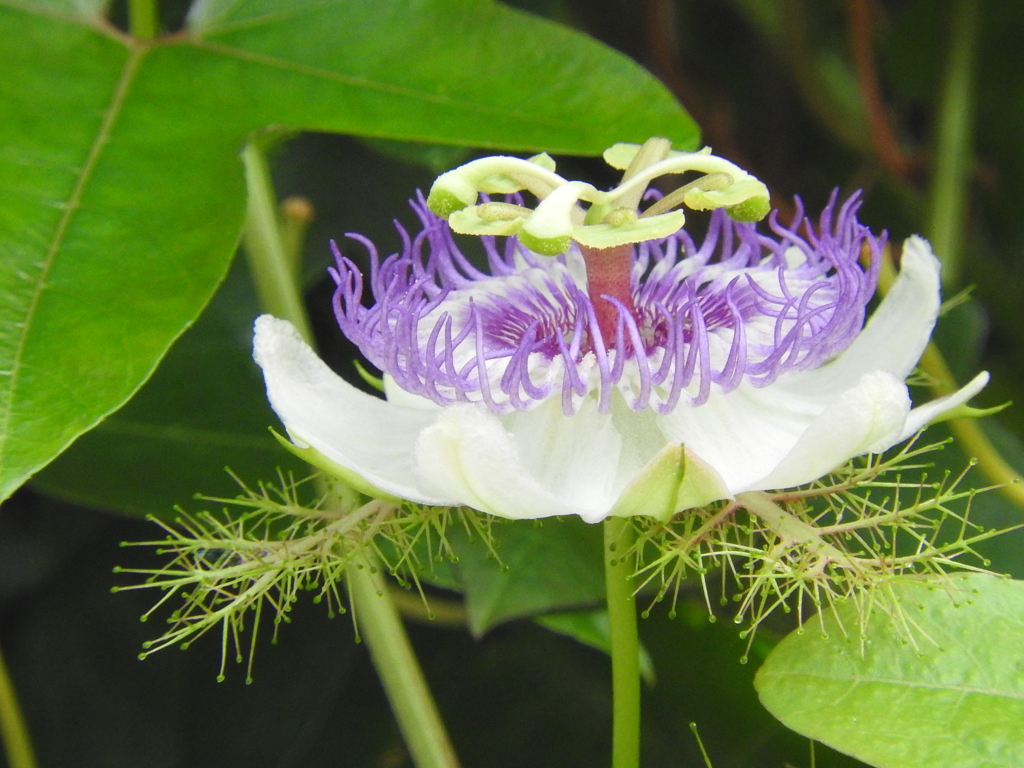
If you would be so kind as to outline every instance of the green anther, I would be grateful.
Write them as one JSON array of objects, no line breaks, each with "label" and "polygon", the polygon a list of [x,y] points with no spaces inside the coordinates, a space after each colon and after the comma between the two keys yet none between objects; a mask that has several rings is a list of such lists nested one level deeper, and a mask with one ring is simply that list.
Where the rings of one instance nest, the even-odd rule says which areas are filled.
[{"label": "green anther", "polygon": [[770,203],[769,198],[757,196],[749,198],[741,203],[725,207],[726,211],[732,219],[742,222],[752,222],[759,221],[765,217],[770,211]]},{"label": "green anther", "polygon": [[602,223],[614,226],[620,226],[626,224],[631,224],[637,221],[639,217],[635,209],[624,207],[619,207],[614,209],[604,217]]},{"label": "green anther", "polygon": [[723,172],[713,172],[706,175],[692,182],[694,187],[702,190],[709,191],[724,189],[734,183],[734,179],[731,174]]},{"label": "green anther", "polygon": [[521,206],[508,203],[494,202],[487,202],[476,207],[477,214],[481,219],[492,221],[512,221],[517,219],[524,218],[533,212],[529,209]]},{"label": "green anther", "polygon": [[535,252],[543,255],[554,256],[563,253],[568,250],[572,239],[569,235],[546,238],[537,237],[529,233],[527,230],[523,229],[519,233],[518,237],[521,244],[527,248]]},{"label": "green anther", "polygon": [[440,218],[446,218],[455,212],[463,209],[468,206],[453,193],[447,190],[434,188],[430,191],[427,202],[428,207],[434,214]]}]

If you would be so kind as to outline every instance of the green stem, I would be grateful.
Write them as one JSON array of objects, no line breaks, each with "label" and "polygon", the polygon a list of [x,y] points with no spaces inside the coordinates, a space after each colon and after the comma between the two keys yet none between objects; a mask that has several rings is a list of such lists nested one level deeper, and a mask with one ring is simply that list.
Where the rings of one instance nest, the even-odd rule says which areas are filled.
[{"label": "green stem", "polygon": [[159,24],[156,0],[128,0],[129,33],[136,39],[147,40],[155,38],[159,31]]},{"label": "green stem", "polygon": [[634,574],[630,552],[636,532],[628,518],[610,517],[604,522],[605,576],[608,612],[610,625],[613,696],[612,768],[638,768],[640,749],[640,683],[639,642],[636,610],[632,581]]},{"label": "green stem", "polygon": [[962,250],[965,212],[972,153],[973,85],[977,43],[980,0],[952,0],[948,62],[942,87],[936,139],[929,217],[927,232],[935,253],[943,263],[943,278],[946,285],[955,286],[959,284],[962,265]]},{"label": "green stem", "polygon": [[36,768],[37,764],[29,735],[19,704],[2,652],[0,652],[0,732],[8,765],[12,768]]},{"label": "green stem", "polygon": [[[415,765],[419,768],[458,768],[458,762],[398,614],[381,575],[367,560],[367,564],[353,564],[346,569],[353,610]],[[310,324],[298,285],[298,274],[284,244],[278,217],[278,209],[266,159],[261,148],[251,141],[242,152],[249,192],[246,226],[243,240],[258,294],[264,308],[279,318],[290,321],[311,345],[312,339]]]},{"label": "green stem", "polygon": [[400,618],[390,597],[385,580],[379,570],[368,563],[354,563],[347,568],[346,573],[360,635],[365,638],[375,667],[382,682],[411,755],[418,768],[458,768],[459,762],[445,731],[441,718],[413,652]]},{"label": "green stem", "polygon": [[305,197],[293,196],[283,200],[280,206],[281,220],[281,235],[286,259],[293,272],[295,282],[301,284],[302,274],[302,246],[305,241],[307,231],[314,216],[314,211],[310,202]]},{"label": "green stem", "polygon": [[846,565],[852,562],[849,555],[823,540],[821,530],[790,514],[777,504],[765,491],[751,491],[738,494],[736,498],[737,503],[764,522],[777,537],[783,545],[799,544],[816,557]]},{"label": "green stem", "polygon": [[242,152],[248,190],[248,199],[243,242],[261,305],[268,312],[278,318],[289,320],[309,344],[314,340],[294,268],[285,247],[278,214],[278,207],[266,157],[257,140],[251,140]]}]

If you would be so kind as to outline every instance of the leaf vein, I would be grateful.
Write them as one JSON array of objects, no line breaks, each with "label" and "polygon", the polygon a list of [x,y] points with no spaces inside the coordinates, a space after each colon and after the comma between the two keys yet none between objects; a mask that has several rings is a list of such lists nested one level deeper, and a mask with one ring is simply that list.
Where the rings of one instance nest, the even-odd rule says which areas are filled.
[{"label": "leaf vein", "polygon": [[160,425],[122,419],[111,419],[102,423],[98,430],[109,434],[130,437],[137,437],[181,443],[197,443],[209,445],[229,446],[265,449],[276,452],[276,444],[268,438],[240,434],[223,430],[218,430],[182,425]]},{"label": "leaf vein", "polygon": [[[897,687],[912,688],[958,692],[964,696],[974,694],[1024,701],[1024,691],[1014,691],[986,688],[948,683],[931,683],[894,678],[859,676],[853,676],[848,681],[861,685],[887,685]],[[782,678],[797,678],[822,681],[829,683],[839,682],[842,678],[820,674],[806,673],[780,673],[775,676]],[[849,695],[849,690],[843,696]]]},{"label": "leaf vein", "polygon": [[[293,72],[396,96],[401,96],[439,105],[464,108],[484,114],[499,115],[504,119],[513,118],[538,125],[563,128],[576,125],[568,120],[545,119],[505,106],[490,107],[473,102],[433,93],[410,87],[332,71],[313,66],[290,61],[268,54],[259,53],[200,38],[192,38],[187,42],[194,47],[279,69]],[[360,135],[371,135],[364,132]]]}]

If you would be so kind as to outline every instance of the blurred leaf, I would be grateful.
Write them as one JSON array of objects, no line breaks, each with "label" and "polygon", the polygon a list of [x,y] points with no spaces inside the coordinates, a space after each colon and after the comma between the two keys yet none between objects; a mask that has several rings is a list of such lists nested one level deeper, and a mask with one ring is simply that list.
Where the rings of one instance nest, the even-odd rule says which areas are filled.
[{"label": "blurred leaf", "polygon": [[954,307],[940,317],[933,333],[933,340],[937,343],[950,370],[958,381],[968,381],[976,375],[981,366],[980,355],[985,343],[989,328],[988,316],[984,308],[977,301],[969,300],[964,303]]},{"label": "blurred leaf", "polygon": [[1024,765],[1024,604],[1024,583],[977,574],[955,577],[946,586],[904,582],[892,585],[915,636],[912,644],[899,635],[888,615],[878,609],[872,615],[863,645],[856,632],[858,618],[855,605],[842,606],[837,616],[827,612],[823,627],[817,619],[781,641],[759,671],[755,683],[763,704],[788,727],[880,768],[971,768]]},{"label": "blurred leaf", "polygon": [[300,480],[313,470],[278,446],[267,430],[276,420],[266,401],[264,382],[250,356],[252,323],[259,312],[244,263],[238,262],[195,326],[189,329],[174,345],[155,374],[126,406],[81,438],[33,479],[33,483],[48,493],[97,508],[172,517],[174,504],[186,504],[196,493],[232,499],[242,491],[226,470],[226,466],[246,483],[275,482],[279,470]]},{"label": "blurred leaf", "polygon": [[1020,212],[1020,202],[1024,187],[1024,148],[1019,140],[1024,126],[1024,79],[1020,75],[1024,61],[1019,32],[1024,22],[1024,5],[1017,3],[985,3],[983,7],[981,39],[978,49],[975,127],[981,175],[979,189],[981,196],[978,212],[988,223],[988,234],[1001,245],[1018,246],[1002,255],[1021,265],[1020,244],[1024,235]]},{"label": "blurred leaf", "polygon": [[186,32],[152,42],[130,41],[103,24],[95,7],[0,2],[0,147],[0,296],[0,499],[134,394],[173,341],[197,316],[227,269],[242,221],[244,192],[238,153],[248,134],[270,125],[414,141],[595,154],[615,141],[666,135],[685,148],[696,144],[696,128],[664,88],[632,61],[571,30],[483,0],[394,0],[375,3],[254,1],[197,3]]},{"label": "blurred leaf", "polygon": [[785,33],[785,7],[783,2],[768,0],[733,0],[733,4],[742,12],[749,22],[758,27],[767,38],[775,40],[783,40]]},{"label": "blurred leaf", "polygon": [[449,540],[458,558],[457,568],[465,595],[470,629],[477,638],[504,621],[559,610],[603,603],[605,596],[601,527],[586,524],[578,519],[557,518],[541,522],[529,521],[504,522],[492,528],[500,563],[496,561],[482,541],[470,542],[461,529],[455,529]]},{"label": "blurred leaf", "polygon": [[[986,560],[986,566],[994,572],[1008,575],[1018,579],[1024,579],[1024,530],[1018,529],[995,537],[979,545],[977,549]],[[1019,505],[997,490],[977,495],[972,503],[971,518],[983,528],[1001,530],[1022,525],[1024,521],[1024,512]],[[1024,473],[1024,445],[1018,435],[1002,425],[994,418],[987,418],[980,421],[981,427],[1001,456],[1019,473]],[[972,472],[976,484],[981,485],[985,478],[976,468]]]},{"label": "blurred leaf", "polygon": [[[765,657],[773,643],[773,630],[761,628],[751,648],[730,619],[711,621],[699,587],[694,584],[688,598],[680,601],[675,618],[668,618],[669,611],[657,608],[639,623],[641,639],[650,652],[659,678],[656,687],[644,693],[644,739],[648,739],[652,727],[672,728],[675,743],[664,743],[651,760],[645,752],[643,764],[649,766],[705,766],[689,724],[695,722],[715,768],[783,768],[808,768],[808,740],[783,727],[758,701],[753,689],[756,663]],[[818,744],[814,749],[818,768],[861,767],[861,763]]]},{"label": "blurred leaf", "polygon": [[[553,613],[537,616],[534,620],[540,625],[550,630],[573,638],[581,643],[610,655],[611,647],[610,625],[606,608]],[[649,652],[641,645],[639,652],[640,660],[640,673],[647,686],[655,686],[656,674]]]}]

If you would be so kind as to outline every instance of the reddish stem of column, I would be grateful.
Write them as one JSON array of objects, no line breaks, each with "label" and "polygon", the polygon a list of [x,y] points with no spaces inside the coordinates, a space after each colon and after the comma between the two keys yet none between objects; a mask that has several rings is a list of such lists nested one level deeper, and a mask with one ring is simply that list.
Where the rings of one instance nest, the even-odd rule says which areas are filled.
[{"label": "reddish stem of column", "polygon": [[586,265],[588,293],[593,303],[600,332],[606,348],[614,347],[619,312],[619,308],[604,296],[610,297],[620,302],[635,319],[637,315],[633,301],[630,276],[632,255],[632,244],[627,244],[611,248],[600,249],[579,245]]}]

